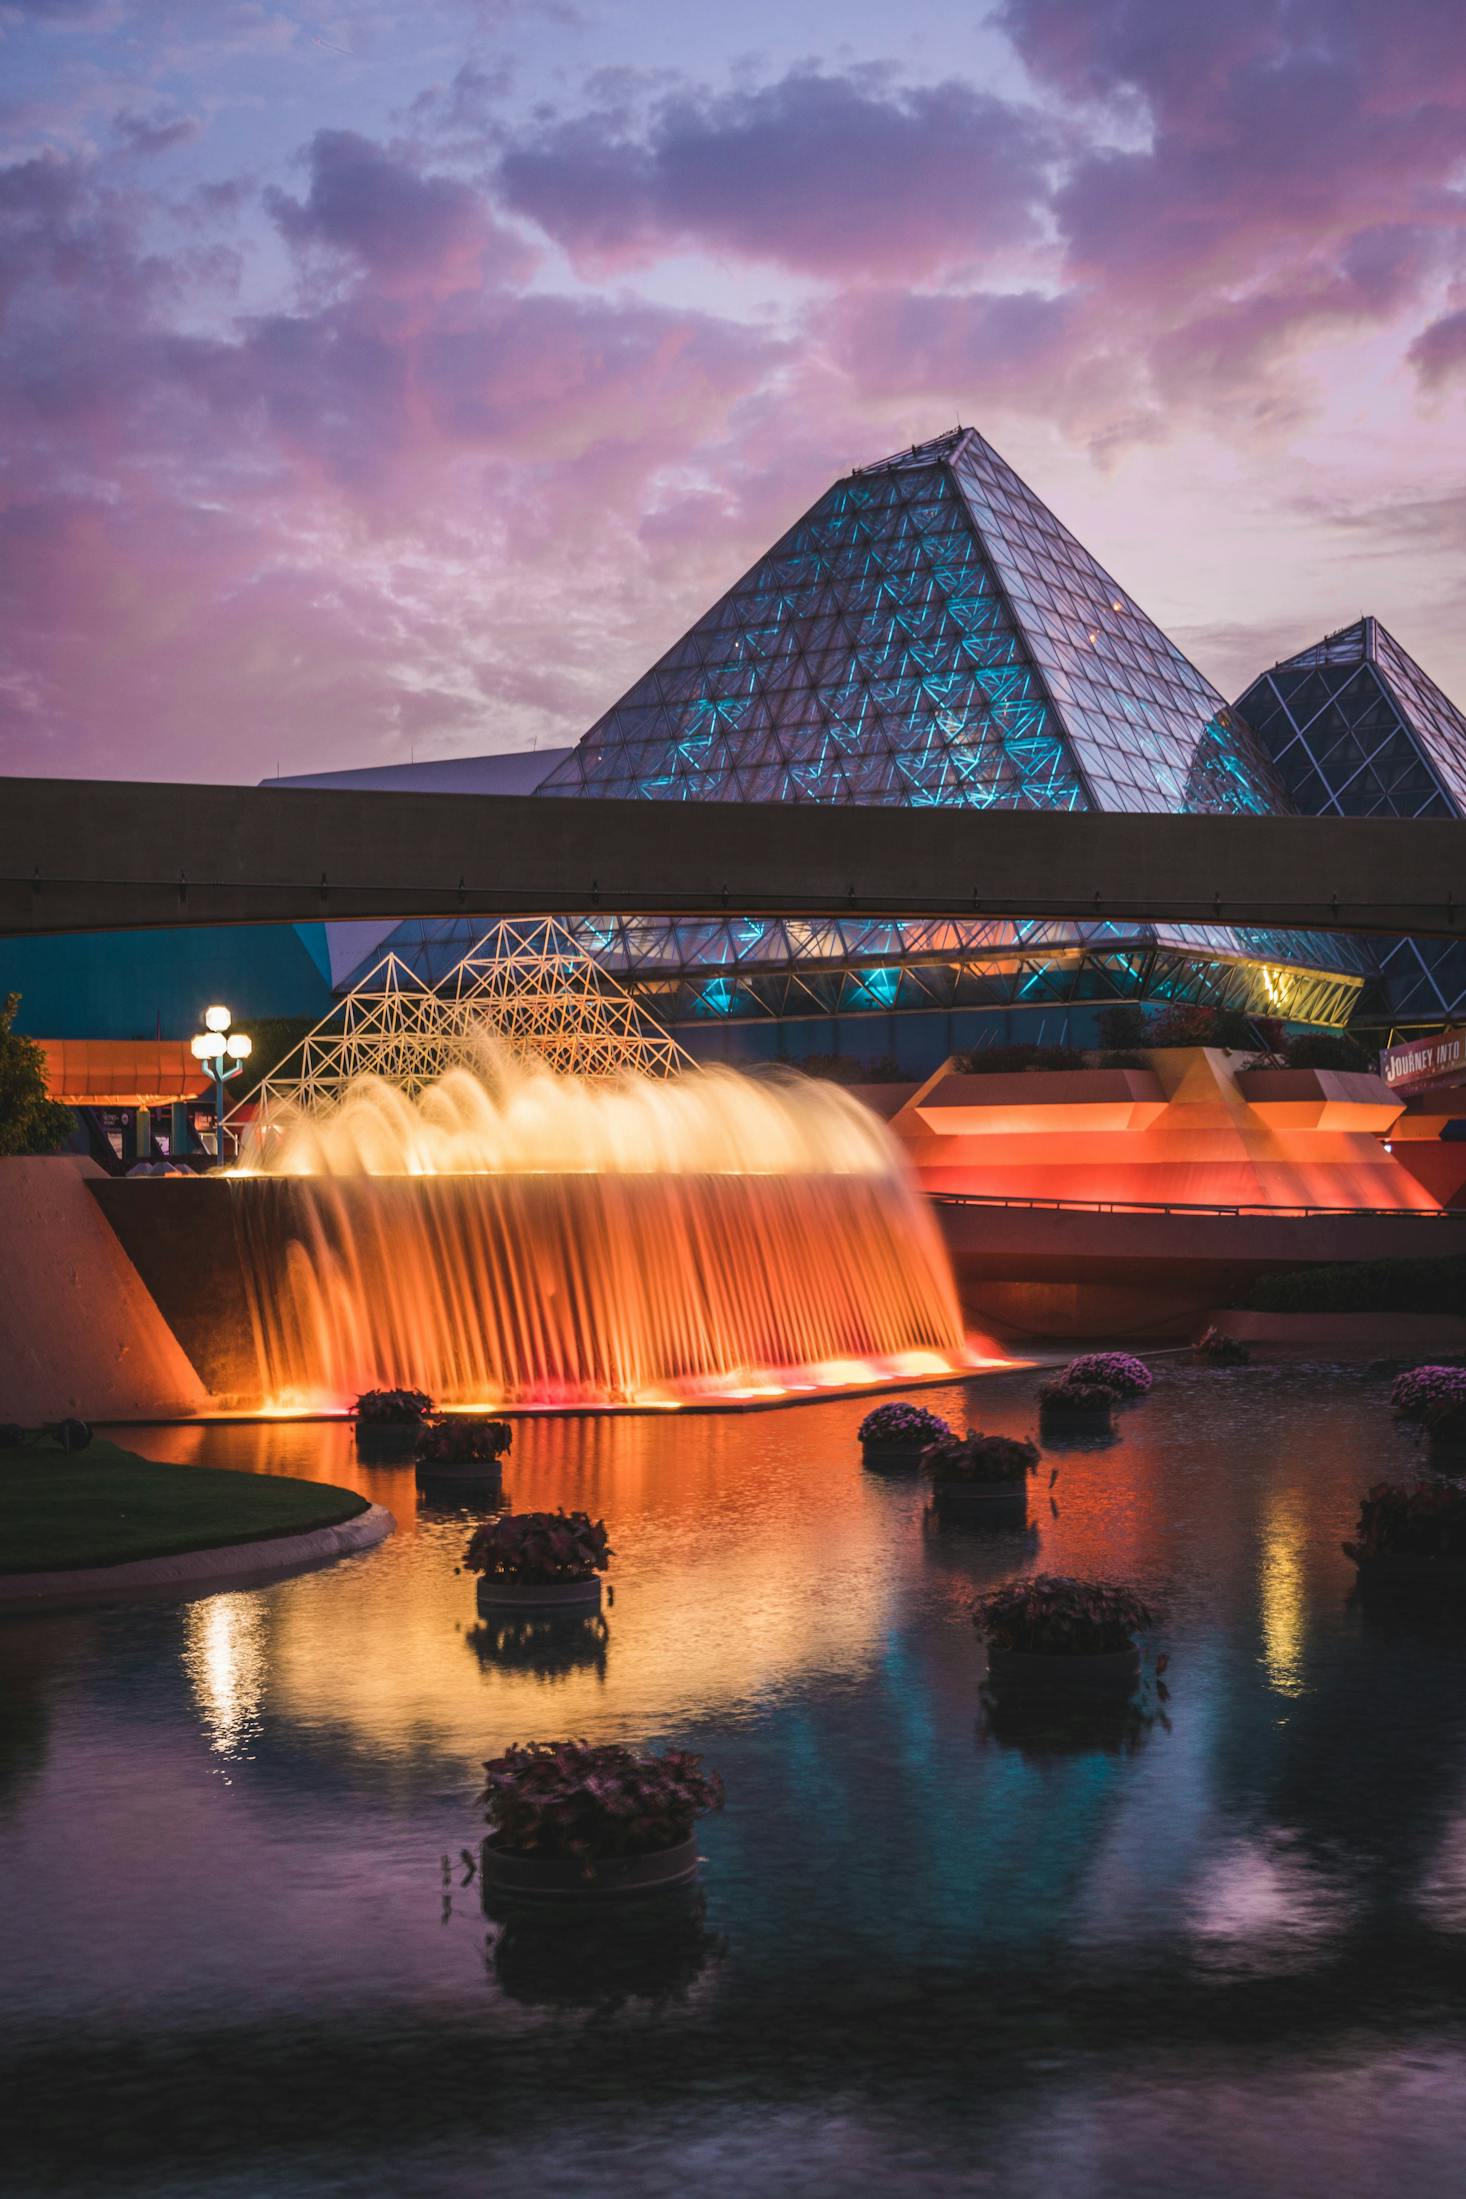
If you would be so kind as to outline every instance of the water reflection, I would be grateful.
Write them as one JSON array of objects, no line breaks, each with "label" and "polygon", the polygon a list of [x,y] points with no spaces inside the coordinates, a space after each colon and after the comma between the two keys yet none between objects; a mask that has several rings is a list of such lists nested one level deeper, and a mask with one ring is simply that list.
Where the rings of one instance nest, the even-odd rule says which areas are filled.
[{"label": "water reflection", "polygon": [[[304,1424],[133,1432],[149,1453],[348,1482],[395,1510],[399,1534],[361,1559],[244,1595],[0,1625],[0,1690],[30,1689],[18,1775],[0,1789],[0,1857],[14,1895],[0,1911],[0,1965],[26,1985],[0,2012],[0,2049],[28,2072],[23,2148],[66,2126],[82,2036],[89,2081],[149,2193],[191,2192],[178,2073],[190,2058],[240,2188],[321,2195],[350,2186],[338,2147],[438,2146],[462,2189],[490,2170],[481,2125],[502,2115],[511,2141],[506,2191],[532,2158],[546,2187],[673,2190],[718,2173],[679,2147],[736,2106],[760,2162],[771,2121],[861,2090],[888,2160],[931,2146],[969,2178],[1027,2160],[1030,2189],[1063,2189],[1048,2141],[1122,2086],[1149,2129],[1176,2115],[1146,2171],[1158,2191],[1186,2187],[1207,2062],[1244,2121],[1271,2084],[1289,2098],[1265,2192],[1304,2189],[1330,2125],[1310,2068],[1356,2069],[1361,2008],[1383,2053],[1450,2065],[1466,1957],[1466,1630],[1415,1614],[1393,1625],[1360,1610],[1342,1551],[1362,1491],[1401,1450],[1384,1377],[1164,1364],[1154,1396],[1120,1418],[1117,1445],[1064,1453],[1055,1517],[1037,1488],[1027,1533],[995,1536],[932,1520],[923,1484],[861,1472],[858,1401],[738,1418],[534,1422],[516,1434],[513,1501],[604,1515],[616,1546],[610,1624],[582,1619],[552,1647],[530,1619],[481,1623],[462,1559],[472,1521],[422,1507],[409,1476],[361,1464],[344,1429]],[[477,1842],[481,1763],[510,1741],[563,1734],[692,1746],[725,1776],[729,1807],[703,1829],[706,1949],[692,1938],[584,1958],[596,1935],[492,1929],[487,1960],[477,1888],[442,1898],[438,1860]],[[1161,1611],[1173,1701],[1015,1715],[983,1697],[973,1595],[1039,1560],[1047,1570],[1126,1578]],[[927,1395],[945,1418],[1017,1435],[1032,1426],[1033,1375]],[[599,2104],[636,2148],[564,2159]],[[780,2161],[793,2193],[830,2189],[830,2157],[813,2149]],[[1122,2149],[1084,2185],[1098,2199],[1133,2194],[1135,2161]],[[1408,2149],[1419,2137],[1407,2110],[1373,2091],[1370,2112]],[[338,2086],[351,2111],[328,2144],[318,2120]],[[261,2100],[276,2119],[267,2173],[256,2132]]]},{"label": "water reflection", "polygon": [[1198,1957],[1218,1971],[1232,1976],[1280,1971],[1317,1962],[1350,1923],[1350,1888],[1345,1873],[1308,1849],[1297,1831],[1275,1826],[1264,1833],[1236,1839],[1213,1855],[1188,1899],[1187,1916]]},{"label": "water reflection", "polygon": [[245,1755],[258,1735],[267,1671],[267,1606],[259,1592],[210,1596],[187,1607],[184,1614],[185,1642],[183,1661],[213,1753],[228,1758]]},{"label": "water reflection", "polygon": [[1302,1504],[1296,1492],[1270,1493],[1267,1504],[1259,1571],[1259,1590],[1263,1653],[1270,1684],[1280,1695],[1297,1696],[1302,1686],[1305,1599],[1302,1554],[1306,1531]]},{"label": "water reflection", "polygon": [[706,1897],[700,1886],[689,1886],[648,1900],[620,1902],[604,1910],[524,1905],[506,1907],[498,1916],[486,1896],[485,1911],[492,1921],[484,1944],[491,1978],[508,2000],[533,2008],[574,2011],[595,2022],[635,2013],[643,2016],[687,2009],[707,2000],[717,1965],[728,1949],[726,1937],[708,1928]]},{"label": "water reflection", "polygon": [[527,1673],[542,1681],[559,1681],[573,1673],[592,1672],[599,1682],[605,1682],[609,1628],[606,1619],[599,1613],[488,1618],[469,1630],[466,1639],[483,1666],[507,1673]]}]

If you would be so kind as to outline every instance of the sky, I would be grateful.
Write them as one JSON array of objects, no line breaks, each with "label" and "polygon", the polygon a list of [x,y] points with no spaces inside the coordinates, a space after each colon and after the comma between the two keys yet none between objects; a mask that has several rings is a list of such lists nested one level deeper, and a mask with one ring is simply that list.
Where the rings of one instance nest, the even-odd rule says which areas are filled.
[{"label": "sky", "polygon": [[1364,611],[1378,616],[1457,700],[1466,701],[1466,19],[1459,0],[1010,0],[988,7],[836,0],[289,0],[0,0],[0,771],[222,781],[572,742],[839,473],[959,423],[976,426],[1224,691]]}]

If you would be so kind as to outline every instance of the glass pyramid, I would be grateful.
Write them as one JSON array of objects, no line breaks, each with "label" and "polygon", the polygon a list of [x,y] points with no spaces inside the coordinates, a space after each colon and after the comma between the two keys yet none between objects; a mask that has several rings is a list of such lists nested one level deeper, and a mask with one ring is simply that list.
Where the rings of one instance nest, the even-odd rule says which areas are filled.
[{"label": "glass pyramid", "polygon": [[962,429],[842,478],[598,721],[538,791],[643,798],[804,801],[1146,811],[1266,811],[1287,805],[1261,751],[1208,682],[974,430]]},{"label": "glass pyramid", "polygon": [[[1237,706],[1267,749],[1295,807],[1306,814],[1391,815],[1409,818],[1466,815],[1466,719],[1377,619],[1364,617],[1277,665],[1252,684]],[[1405,940],[1373,946],[1384,988],[1383,1004],[1396,1021],[1411,1022],[1466,1016],[1466,942]]]},{"label": "glass pyramid", "polygon": [[[977,433],[962,428],[850,474],[835,484],[596,724],[535,790],[544,795],[1175,812],[1271,812],[1291,805],[1248,725]],[[575,920],[578,941],[665,1020],[768,1019],[1038,1005],[1120,997],[1192,997],[1320,1022],[1342,1022],[1369,964],[1352,942],[1205,927],[1009,922],[777,924],[731,916],[721,921]],[[449,926],[403,926],[392,942],[432,984],[467,943]]]}]

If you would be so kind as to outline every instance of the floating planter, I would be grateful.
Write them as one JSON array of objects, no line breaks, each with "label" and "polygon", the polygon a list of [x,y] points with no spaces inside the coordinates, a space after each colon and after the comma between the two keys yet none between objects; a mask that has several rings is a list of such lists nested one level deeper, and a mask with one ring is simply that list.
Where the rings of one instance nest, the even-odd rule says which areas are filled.
[{"label": "floating planter", "polygon": [[1426,1423],[1446,1406],[1455,1403],[1466,1403],[1466,1368],[1439,1364],[1425,1364],[1401,1373],[1394,1382],[1391,1393],[1391,1403],[1397,1414],[1406,1419]]},{"label": "floating planter", "polygon": [[1248,1346],[1239,1339],[1214,1326],[1209,1326],[1197,1340],[1194,1348],[1201,1359],[1213,1365],[1224,1366],[1249,1364],[1252,1356]]},{"label": "floating planter", "polygon": [[931,1482],[938,1507],[989,1516],[993,1511],[1026,1512],[1027,1480],[1039,1461],[1039,1448],[1031,1442],[1000,1435],[985,1435],[969,1429],[964,1438],[949,1434],[944,1440],[929,1445],[922,1455],[922,1467]]},{"label": "floating planter", "polygon": [[1426,1421],[1431,1463],[1438,1471],[1458,1473],[1466,1466],[1466,1391],[1432,1409]]},{"label": "floating planter", "polygon": [[1041,1386],[1038,1393],[1041,1421],[1064,1432],[1108,1432],[1112,1426],[1112,1411],[1118,1393],[1109,1384],[1087,1380],[1066,1379]]},{"label": "floating planter", "polygon": [[865,1417],[858,1431],[864,1466],[877,1470],[917,1468],[928,1446],[954,1436],[950,1425],[937,1414],[909,1403],[889,1403],[876,1408]]},{"label": "floating planter", "polygon": [[520,1898],[587,1901],[661,1892],[687,1884],[697,1872],[696,1818],[723,1805],[723,1784],[689,1753],[639,1754],[621,1745],[569,1741],[515,1745],[485,1765],[486,1785],[481,1797],[491,1830],[483,1843],[481,1867],[486,1891]]},{"label": "floating planter", "polygon": [[1070,1362],[1062,1379],[1067,1383],[1100,1383],[1110,1388],[1119,1398],[1135,1398],[1147,1394],[1153,1386],[1153,1374],[1144,1361],[1133,1355],[1117,1352],[1098,1352],[1080,1355]]},{"label": "floating planter", "polygon": [[419,1481],[441,1489],[474,1492],[497,1485],[502,1473],[502,1457],[512,1446],[512,1429],[507,1420],[447,1417],[425,1423],[419,1434],[415,1455]]},{"label": "floating planter", "polygon": [[603,1521],[592,1521],[586,1513],[561,1511],[505,1514],[481,1524],[469,1542],[463,1563],[478,1576],[478,1608],[486,1613],[510,1610],[583,1614],[600,1609],[601,1579],[612,1553]]},{"label": "floating planter", "polygon": [[358,1455],[367,1463],[409,1463],[414,1459],[424,1424],[432,1413],[433,1403],[428,1394],[412,1389],[382,1389],[365,1391],[354,1400],[355,1438]]},{"label": "floating planter", "polygon": [[1140,1660],[1136,1634],[1155,1623],[1152,1611],[1132,1589],[1104,1582],[1056,1575],[1037,1575],[1008,1583],[980,1598],[974,1609],[974,1624],[987,1645],[990,1681],[1002,1689],[1128,1689],[1138,1679]]},{"label": "floating planter", "polygon": [[1449,1583],[1457,1587],[1466,1582],[1466,1488],[1444,1479],[1406,1485],[1379,1483],[1363,1497],[1354,1539],[1341,1546],[1358,1568],[1362,1582],[1423,1586]]}]

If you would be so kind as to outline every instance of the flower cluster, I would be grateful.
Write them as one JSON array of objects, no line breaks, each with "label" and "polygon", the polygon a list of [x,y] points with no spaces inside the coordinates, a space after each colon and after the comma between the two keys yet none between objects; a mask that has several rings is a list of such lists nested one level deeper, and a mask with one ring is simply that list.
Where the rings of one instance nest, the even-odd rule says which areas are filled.
[{"label": "flower cluster", "polygon": [[1075,1357],[1065,1371],[1063,1379],[1066,1383],[1083,1382],[1102,1383],[1121,1396],[1140,1396],[1149,1392],[1153,1385],[1153,1374],[1142,1359],[1122,1352],[1095,1352]]},{"label": "flower cluster", "polygon": [[417,1447],[416,1456],[420,1462],[443,1464],[489,1464],[497,1462],[512,1445],[512,1427],[507,1421],[453,1416],[431,1421],[423,1428]]},{"label": "flower cluster", "polygon": [[951,1435],[949,1423],[927,1409],[907,1403],[898,1402],[883,1405],[870,1412],[860,1424],[858,1435],[861,1444],[899,1445],[920,1449]]},{"label": "flower cluster", "polygon": [[1071,1380],[1067,1378],[1040,1386],[1038,1396],[1041,1407],[1053,1411],[1097,1412],[1111,1407],[1119,1393],[1111,1384],[1088,1380]]},{"label": "flower cluster", "polygon": [[951,1433],[926,1447],[921,1456],[922,1468],[935,1484],[1010,1484],[1016,1489],[1021,1488],[1040,1458],[1038,1447],[1032,1442],[999,1435],[982,1434],[969,1429],[964,1438]]},{"label": "flower cluster", "polygon": [[582,1582],[605,1570],[612,1553],[603,1521],[592,1521],[586,1513],[561,1511],[504,1514],[480,1524],[467,1546],[464,1562],[467,1569],[498,1581],[540,1586]]},{"label": "flower cluster", "polygon": [[363,1425],[398,1426],[413,1426],[425,1420],[432,1413],[433,1401],[427,1394],[415,1389],[390,1388],[369,1390],[356,1397],[354,1408],[356,1420]]},{"label": "flower cluster", "polygon": [[580,1859],[590,1874],[597,1859],[655,1853],[675,1846],[691,1836],[696,1818],[723,1805],[722,1782],[703,1771],[699,1757],[682,1751],[640,1755],[621,1745],[569,1740],[515,1745],[485,1764],[486,1783],[482,1796],[493,1844],[504,1851],[550,1859]]},{"label": "flower cluster", "polygon": [[991,1649],[1050,1654],[1099,1655],[1127,1649],[1137,1632],[1154,1624],[1156,1616],[1135,1592],[1123,1586],[1066,1576],[1038,1575],[1007,1583],[981,1597],[973,1609],[974,1624]]},{"label": "flower cluster", "polygon": [[1358,1559],[1383,1555],[1466,1556],[1466,1490],[1449,1481],[1431,1481],[1408,1486],[1383,1483],[1373,1486],[1363,1498],[1354,1543],[1345,1547]]},{"label": "flower cluster", "polygon": [[1403,1372],[1395,1379],[1391,1394],[1391,1404],[1397,1412],[1407,1419],[1425,1421],[1444,1405],[1466,1399],[1466,1367],[1426,1364]]}]

